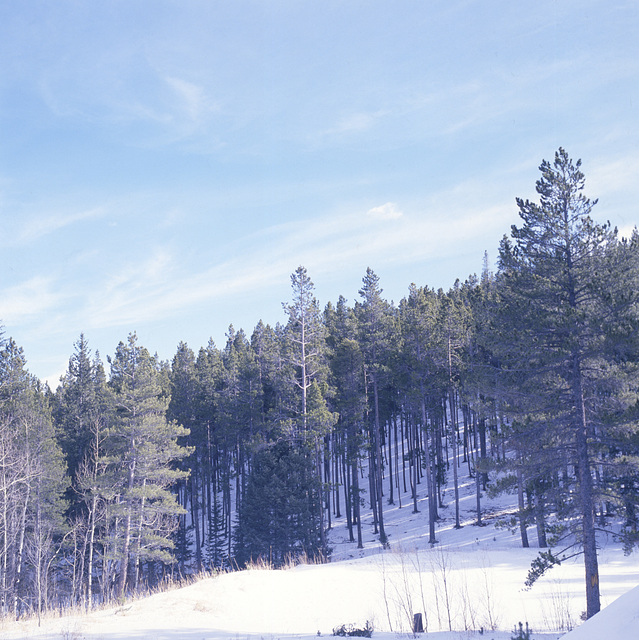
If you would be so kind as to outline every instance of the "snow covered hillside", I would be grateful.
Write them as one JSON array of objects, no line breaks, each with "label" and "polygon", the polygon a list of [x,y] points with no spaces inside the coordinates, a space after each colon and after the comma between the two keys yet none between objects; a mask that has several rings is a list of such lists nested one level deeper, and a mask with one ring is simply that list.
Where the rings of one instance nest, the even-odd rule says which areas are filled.
[{"label": "snow covered hillside", "polygon": [[563,640],[617,640],[633,638],[639,634],[639,587],[635,587],[612,603],[598,614],[573,631],[563,637]]},{"label": "snow covered hillside", "polygon": [[[437,640],[448,640],[475,637],[496,640],[510,640],[518,623],[528,623],[535,639],[556,639],[581,624],[580,613],[585,609],[582,560],[578,557],[555,568],[528,591],[524,589],[525,575],[538,549],[521,549],[519,536],[495,525],[495,514],[509,510],[512,500],[507,496],[492,501],[484,498],[487,527],[474,526],[474,485],[464,477],[462,508],[465,518],[463,528],[455,531],[451,512],[438,527],[438,545],[429,546],[425,501],[420,501],[420,512],[414,515],[411,504],[388,506],[384,516],[391,549],[382,549],[367,521],[363,550],[348,542],[345,522],[335,521],[329,538],[333,549],[332,562],[322,565],[302,565],[279,571],[257,569],[220,575],[185,587],[89,614],[43,620],[40,628],[35,621],[5,622],[0,629],[0,639],[34,638],[88,640],[198,640],[308,638],[330,635],[336,627],[351,624],[359,628],[372,623],[375,638],[386,640],[410,633],[414,613],[422,613],[426,631]],[[624,556],[620,546],[609,539],[601,539],[600,570],[604,611],[567,636],[565,640],[628,640],[627,629],[636,627],[639,610],[639,590],[631,591],[639,582],[638,555]],[[454,511],[451,504],[442,514]]]}]

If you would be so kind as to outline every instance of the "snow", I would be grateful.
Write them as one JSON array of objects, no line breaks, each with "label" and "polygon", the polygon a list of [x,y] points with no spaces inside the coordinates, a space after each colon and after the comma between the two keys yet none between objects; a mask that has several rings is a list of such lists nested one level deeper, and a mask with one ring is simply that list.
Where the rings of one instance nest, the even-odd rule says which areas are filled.
[{"label": "snow", "polygon": [[[524,589],[525,576],[538,548],[522,549],[519,535],[495,526],[494,514],[512,508],[512,496],[493,500],[483,497],[487,526],[474,526],[474,486],[468,478],[462,478],[463,528],[454,530],[452,495],[445,496],[448,507],[441,512],[445,520],[437,526],[438,545],[428,545],[426,502],[420,499],[419,513],[413,513],[412,501],[385,507],[384,516],[391,549],[382,550],[368,519],[364,524],[364,550],[356,550],[356,543],[349,543],[344,519],[333,520],[330,541],[333,551],[330,564],[300,565],[282,570],[253,569],[205,578],[191,585],[99,611],[43,619],[39,628],[36,620],[0,621],[0,640],[28,639],[111,640],[304,640],[331,635],[333,628],[347,623],[362,627],[369,621],[374,627],[373,639],[386,640],[411,637],[410,622],[413,612],[425,613],[426,637],[441,640],[483,639],[510,640],[519,621],[530,624],[533,640],[615,640],[628,638],[628,629],[637,628],[639,602],[639,567],[636,554],[625,557],[619,545],[609,538],[600,538],[600,576],[603,612],[583,624],[579,617],[585,608],[584,571],[581,557],[561,564],[538,581],[529,591]],[[531,546],[536,542],[533,528],[529,530]]]},{"label": "snow", "polygon": [[639,634],[639,587],[636,587],[617,599],[601,612],[580,626],[564,636],[564,640],[605,640],[628,639],[635,635]]}]

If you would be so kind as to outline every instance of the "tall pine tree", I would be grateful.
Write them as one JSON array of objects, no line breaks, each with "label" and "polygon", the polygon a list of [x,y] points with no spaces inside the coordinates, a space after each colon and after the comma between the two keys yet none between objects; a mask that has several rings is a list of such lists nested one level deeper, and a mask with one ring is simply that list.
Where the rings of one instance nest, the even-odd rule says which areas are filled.
[{"label": "tall pine tree", "polygon": [[[587,616],[591,617],[600,610],[599,576],[595,530],[595,506],[597,495],[594,464],[597,458],[597,444],[605,440],[606,428],[602,420],[602,401],[624,365],[618,357],[619,347],[609,334],[609,328],[632,325],[632,300],[616,287],[628,265],[618,263],[611,273],[610,255],[617,247],[616,232],[607,224],[595,224],[590,214],[595,203],[584,196],[585,177],[580,169],[581,161],[573,162],[564,149],[558,149],[553,162],[543,161],[540,167],[541,176],[536,185],[540,203],[517,199],[522,226],[512,226],[511,239],[504,238],[500,247],[498,283],[500,292],[499,339],[502,345],[500,356],[506,371],[504,379],[514,393],[510,397],[515,411],[541,418],[557,444],[568,454],[568,462],[575,470],[573,479],[575,491],[568,494],[579,523],[576,538],[583,551],[585,568]],[[548,436],[538,441],[548,442]]]},{"label": "tall pine tree", "polygon": [[173,560],[171,534],[177,524],[176,518],[182,511],[169,487],[188,473],[175,468],[174,463],[187,456],[190,450],[178,444],[178,438],[189,434],[184,427],[166,420],[167,400],[163,395],[158,364],[145,348],[137,344],[137,336],[133,332],[125,343],[120,342],[111,363],[110,384],[114,392],[117,419],[106,444],[105,461],[118,484],[111,511],[116,523],[114,530],[117,534],[116,547],[120,567],[116,591],[116,596],[123,596],[128,580],[130,587],[137,588],[144,561],[170,564]]}]

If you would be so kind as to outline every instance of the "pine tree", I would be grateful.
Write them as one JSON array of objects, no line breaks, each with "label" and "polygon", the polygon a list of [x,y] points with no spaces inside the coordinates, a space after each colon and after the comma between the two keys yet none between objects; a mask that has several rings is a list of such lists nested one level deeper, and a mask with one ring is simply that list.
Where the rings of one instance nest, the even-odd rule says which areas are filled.
[{"label": "pine tree", "polygon": [[289,381],[284,379],[283,371],[284,367],[284,359],[282,351],[282,341],[276,330],[260,321],[255,328],[251,337],[251,345],[259,371],[258,375],[261,388],[261,394],[262,404],[260,413],[263,429],[268,429],[267,425],[279,424],[282,420],[284,408],[283,404],[284,390]]},{"label": "pine tree", "polygon": [[[314,285],[305,268],[301,266],[291,275],[292,303],[282,305],[289,316],[285,334],[287,343],[288,361],[292,368],[292,382],[299,391],[299,400],[296,406],[292,407],[292,429],[289,436],[300,452],[304,452],[308,460],[309,482],[321,485],[322,473],[322,453],[323,439],[337,419],[327,410],[316,385],[325,375],[325,333],[319,306],[314,294]],[[321,499],[315,506],[318,510],[319,528],[322,549],[326,551],[325,520],[323,504]],[[312,389],[315,390],[312,407],[310,395]],[[315,535],[309,531],[309,537]]]},{"label": "pine tree", "polygon": [[[66,458],[72,482],[68,495],[70,503],[69,517],[74,527],[74,536],[77,548],[73,564],[72,592],[78,597],[81,591],[86,593],[86,602],[90,608],[92,604],[97,529],[105,523],[100,521],[105,509],[99,484],[104,467],[99,462],[111,417],[111,401],[103,366],[97,353],[92,360],[87,341],[82,333],[75,345],[75,353],[70,357],[68,369],[55,393],[53,410],[59,441]],[[86,591],[77,583],[86,579]]]},{"label": "pine tree", "polygon": [[320,552],[322,546],[319,517],[320,507],[320,487],[317,476],[309,475],[307,456],[295,448],[291,442],[281,440],[261,448],[255,453],[244,499],[240,507],[235,535],[235,560],[241,565],[251,560],[262,559],[279,567],[291,557],[303,555],[314,557]]},{"label": "pine tree", "polygon": [[363,548],[363,542],[360,511],[361,501],[361,492],[359,481],[361,451],[364,443],[366,398],[364,390],[364,359],[356,334],[356,320],[352,310],[348,308],[345,298],[340,297],[334,310],[330,305],[325,312],[330,350],[329,360],[332,384],[335,390],[334,405],[339,416],[336,427],[337,435],[342,438],[343,445],[341,453],[344,468],[342,474],[345,480],[346,515],[350,541],[355,542],[354,527],[357,533],[357,548]]},{"label": "pine tree", "polygon": [[197,572],[202,570],[207,536],[207,525],[211,511],[210,506],[210,496],[216,480],[221,484],[223,495],[224,514],[227,527],[227,539],[230,540],[231,515],[231,456],[222,425],[223,420],[221,403],[225,374],[222,353],[210,339],[207,346],[199,350],[195,365],[196,390],[194,402],[195,421],[189,439],[196,452],[190,458],[194,461],[191,467],[187,491],[190,510],[190,520],[193,531],[194,553]]},{"label": "pine tree", "polygon": [[[223,485],[230,487],[231,475],[235,481],[235,512],[239,511],[240,505],[245,496],[247,480],[251,465],[250,448],[257,441],[262,442],[265,438],[265,434],[261,432],[261,387],[259,383],[259,369],[251,346],[243,330],[236,331],[231,325],[227,335],[227,342],[222,354],[223,367],[221,389],[219,395],[216,433],[218,449],[226,452],[227,464],[213,473],[211,492],[217,491],[217,481],[221,478]],[[208,514],[212,514],[212,501],[209,496]],[[209,519],[209,529],[214,524]],[[229,550],[232,541],[228,538]]]},{"label": "pine tree", "polygon": [[[627,292],[619,291],[616,286],[627,266],[619,263],[611,272],[610,256],[617,248],[616,232],[607,224],[596,224],[590,216],[594,203],[583,195],[585,180],[580,161],[573,162],[563,149],[559,149],[552,163],[543,161],[540,167],[542,176],[537,183],[540,204],[517,199],[522,227],[512,226],[511,239],[504,238],[500,247],[500,270],[498,277],[500,295],[499,336],[502,346],[499,354],[505,371],[503,381],[517,394],[510,394],[511,408],[521,414],[534,416],[552,430],[551,438],[568,453],[567,462],[575,468],[575,492],[570,494],[573,508],[579,515],[578,540],[583,550],[586,575],[587,617],[598,613],[600,606],[599,581],[595,526],[596,487],[593,477],[597,443],[605,434],[601,408],[605,388],[611,390],[622,363],[608,347],[610,327],[628,326],[634,320],[627,315],[630,308]],[[523,402],[516,398],[524,390]]]},{"label": "pine tree", "polygon": [[60,442],[67,461],[69,474],[75,480],[87,457],[94,454],[95,432],[106,429],[108,421],[108,407],[109,401],[104,370],[98,354],[93,359],[85,335],[81,334],[79,339],[75,344],[75,353],[70,357],[67,371],[61,379],[55,394],[54,416]]},{"label": "pine tree", "polygon": [[[630,309],[630,313],[621,313],[609,318],[606,324],[606,347],[611,356],[609,363],[610,370],[609,377],[613,383],[606,391],[607,396],[617,400],[612,406],[608,405],[603,421],[605,425],[607,446],[601,458],[601,480],[606,500],[606,510],[618,507],[624,517],[623,536],[626,553],[639,544],[637,513],[639,506],[639,487],[637,480],[639,473],[639,441],[637,427],[639,400],[637,384],[639,377],[639,334],[637,330],[639,307],[639,232],[635,229],[630,238],[624,239],[608,252],[605,278],[615,282],[616,295],[608,302],[618,309]],[[602,500],[601,513],[603,520],[604,508]]]},{"label": "pine tree", "polygon": [[293,382],[300,390],[300,404],[296,412],[299,417],[299,425],[300,437],[304,439],[309,429],[308,420],[308,391],[313,382],[318,379],[322,365],[322,356],[324,333],[319,306],[314,294],[314,286],[304,267],[300,266],[291,276],[292,296],[292,302],[283,306],[288,315],[287,336],[289,343],[288,358],[294,369],[293,376]]},{"label": "pine tree", "polygon": [[460,441],[459,432],[460,423],[459,416],[459,392],[465,364],[465,358],[470,337],[470,329],[471,321],[470,310],[461,293],[459,281],[457,281],[454,288],[445,296],[441,296],[439,328],[440,334],[440,360],[446,373],[447,401],[449,420],[448,437],[452,444],[453,456],[453,478],[455,505],[455,528],[461,528],[460,517],[458,471],[459,459],[458,445]]},{"label": "pine tree", "polygon": [[359,336],[365,360],[365,376],[372,392],[371,403],[372,407],[371,436],[373,451],[371,470],[372,478],[373,509],[379,529],[380,542],[386,547],[388,541],[384,526],[382,477],[383,473],[382,443],[384,433],[380,409],[380,393],[386,368],[386,361],[391,332],[390,306],[382,297],[382,290],[379,285],[379,278],[372,269],[368,268],[362,282],[362,287],[359,292],[362,300],[358,307]]},{"label": "pine tree", "polygon": [[[180,461],[179,467],[192,475],[199,473],[196,442],[199,434],[197,415],[197,396],[198,390],[195,366],[195,355],[185,342],[180,342],[172,362],[169,376],[170,386],[170,399],[166,415],[169,422],[174,421],[187,429],[189,434],[179,443],[193,447],[193,453]],[[177,529],[173,537],[175,544],[176,557],[183,571],[191,557],[191,550],[192,546],[190,537],[193,527],[187,525],[186,515],[189,477],[184,477],[176,483],[175,490],[178,497],[178,501],[184,509],[184,513],[179,516]]]},{"label": "pine tree", "polygon": [[175,462],[189,455],[190,450],[178,444],[178,438],[186,436],[188,432],[184,427],[166,420],[167,400],[164,396],[157,362],[144,347],[137,345],[137,335],[132,333],[125,344],[121,342],[111,363],[110,384],[114,391],[117,420],[106,443],[105,461],[118,483],[117,492],[110,510],[116,522],[117,542],[117,555],[120,564],[116,595],[120,597],[124,594],[130,572],[133,578],[132,588],[137,588],[143,561],[159,561],[166,564],[173,563],[171,534],[176,526],[176,517],[183,511],[168,488],[188,473],[172,467]]},{"label": "pine tree", "polygon": [[427,484],[429,516],[429,541],[432,545],[436,542],[435,525],[437,518],[435,451],[429,440],[434,442],[437,436],[437,431],[427,418],[427,410],[434,402],[438,404],[444,392],[446,379],[445,372],[438,360],[439,333],[438,326],[440,299],[432,290],[411,285],[409,296],[400,303],[400,320],[403,339],[403,347],[401,360],[404,370],[407,400],[415,406],[414,412],[420,417],[426,440],[424,447],[426,480]]}]

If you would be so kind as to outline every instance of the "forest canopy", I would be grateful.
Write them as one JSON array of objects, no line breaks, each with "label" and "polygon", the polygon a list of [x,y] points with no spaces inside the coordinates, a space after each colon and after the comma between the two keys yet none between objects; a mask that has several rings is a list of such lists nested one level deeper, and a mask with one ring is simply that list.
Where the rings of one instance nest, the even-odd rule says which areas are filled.
[{"label": "forest canopy", "polygon": [[591,218],[596,202],[587,198],[581,165],[560,148],[552,161],[541,162],[536,201],[516,199],[520,220],[501,241],[496,274],[486,268],[445,291],[412,284],[397,306],[385,300],[380,278],[370,267],[363,276],[359,299],[351,304],[343,297],[321,308],[305,266],[291,274],[291,297],[283,305],[287,322],[271,326],[260,322],[249,334],[230,326],[223,347],[210,342],[196,351],[181,341],[171,362],[160,361],[131,332],[104,364],[82,333],[55,392],[28,373],[24,351],[10,338],[3,339],[0,351],[0,598],[4,616],[72,604],[92,606],[156,584],[167,576],[238,567],[260,558],[277,566],[298,555],[320,559],[330,556],[326,534],[335,518],[344,518],[353,547],[363,547],[362,510],[372,514],[378,545],[388,546],[383,516],[387,505],[402,502],[416,510],[419,490],[428,498],[428,542],[436,545],[443,486],[453,483],[456,527],[460,527],[458,466],[465,463],[476,481],[477,525],[482,525],[481,492],[510,491],[517,497],[516,521],[524,548],[530,546],[529,529],[533,525],[540,553],[529,574],[530,582],[568,554],[584,554],[588,617],[600,610],[596,528],[614,528],[630,549],[638,541],[639,235],[619,239],[616,230]]}]

